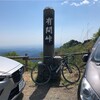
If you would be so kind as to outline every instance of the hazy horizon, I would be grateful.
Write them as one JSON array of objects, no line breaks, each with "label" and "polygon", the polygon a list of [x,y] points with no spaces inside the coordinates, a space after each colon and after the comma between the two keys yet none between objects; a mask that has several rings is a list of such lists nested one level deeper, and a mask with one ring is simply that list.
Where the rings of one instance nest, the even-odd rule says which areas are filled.
[{"label": "hazy horizon", "polygon": [[[20,46],[16,45],[18,46],[14,45],[15,46],[8,46],[10,45],[7,46],[3,45],[5,46],[0,46],[0,49],[25,49],[23,48],[28,49],[33,49],[31,48],[38,49],[43,49],[43,42],[41,45],[37,45],[33,46],[34,45],[29,45],[23,46],[25,45]],[[61,47],[62,45],[70,41],[73,40],[83,43],[85,40],[93,39],[91,38],[88,39],[84,39],[84,41],[75,40],[76,39],[71,39],[68,41],[67,40],[63,43],[58,44],[58,45],[54,43],[54,47],[57,48]]]}]

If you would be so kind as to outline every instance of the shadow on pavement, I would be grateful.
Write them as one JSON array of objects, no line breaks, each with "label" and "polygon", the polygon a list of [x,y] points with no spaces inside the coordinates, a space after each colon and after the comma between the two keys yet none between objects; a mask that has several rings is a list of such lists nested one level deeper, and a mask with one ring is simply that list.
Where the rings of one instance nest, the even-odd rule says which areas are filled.
[{"label": "shadow on pavement", "polygon": [[41,86],[37,86],[36,90],[35,90],[29,98],[29,100],[43,100],[47,94],[50,88],[50,84],[48,84]]},{"label": "shadow on pavement", "polygon": [[[50,88],[54,87],[57,88],[62,87],[66,87],[68,89],[72,89],[72,87],[68,87],[72,85],[73,84],[68,84],[60,86],[59,82],[51,82],[53,81],[49,82],[48,84],[40,86],[37,86],[36,88],[30,96],[28,100],[44,100],[50,89]],[[23,97],[26,95],[22,93],[21,93],[17,99],[14,100],[23,100]],[[24,99],[26,100],[25,97]]]},{"label": "shadow on pavement", "polygon": [[53,87],[59,87],[60,81],[52,81],[54,80],[50,81],[48,84],[41,86],[37,86],[36,90],[35,90],[29,98],[29,100],[43,100],[46,96],[49,91],[50,88]]}]

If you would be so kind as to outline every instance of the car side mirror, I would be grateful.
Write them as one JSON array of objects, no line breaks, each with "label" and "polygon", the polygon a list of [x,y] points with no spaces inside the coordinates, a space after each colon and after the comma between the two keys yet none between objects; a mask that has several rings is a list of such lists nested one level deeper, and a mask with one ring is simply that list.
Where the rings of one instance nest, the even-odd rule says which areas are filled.
[{"label": "car side mirror", "polygon": [[82,60],[84,61],[82,62],[87,62],[89,57],[89,54],[84,54]]}]

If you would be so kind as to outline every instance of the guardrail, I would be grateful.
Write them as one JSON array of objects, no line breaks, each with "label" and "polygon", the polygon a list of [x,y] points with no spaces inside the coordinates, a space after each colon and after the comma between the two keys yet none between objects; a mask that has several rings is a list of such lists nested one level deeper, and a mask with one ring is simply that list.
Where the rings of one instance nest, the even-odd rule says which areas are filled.
[{"label": "guardrail", "polygon": [[[7,56],[8,58],[15,59],[21,59],[25,61],[25,65],[27,68],[28,64],[28,60],[43,60],[43,58],[41,57],[29,57],[26,53],[25,56]],[[67,56],[73,56],[71,55],[75,56],[87,54],[89,54],[89,52],[78,52],[74,53],[67,53],[64,55],[56,55],[58,56],[62,56],[60,57]]]},{"label": "guardrail", "polygon": [[43,60],[43,58],[37,57],[31,57],[24,55],[26,56],[7,56],[8,58],[13,59],[21,59],[25,61],[25,65],[27,68],[28,64],[28,61],[31,60]]},{"label": "guardrail", "polygon": [[91,52],[77,52],[75,53],[67,53],[63,55],[58,55],[61,56],[65,56],[76,55],[76,56],[79,55],[89,54]]}]

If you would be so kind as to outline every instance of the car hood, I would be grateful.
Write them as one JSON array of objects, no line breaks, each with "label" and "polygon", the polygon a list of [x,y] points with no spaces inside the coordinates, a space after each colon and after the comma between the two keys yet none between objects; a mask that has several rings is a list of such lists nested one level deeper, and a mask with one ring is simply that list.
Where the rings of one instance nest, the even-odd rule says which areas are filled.
[{"label": "car hood", "polygon": [[1,57],[0,55],[0,75],[4,74],[8,74],[6,73],[10,74],[14,72],[16,70],[22,66],[23,65],[18,62],[14,60],[4,57]]},{"label": "car hood", "polygon": [[100,98],[100,63],[96,63],[96,62],[89,61],[87,64],[86,77],[89,83],[93,89],[99,96]]}]

